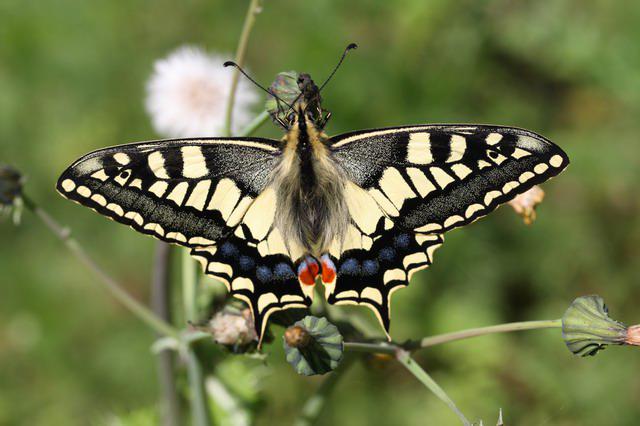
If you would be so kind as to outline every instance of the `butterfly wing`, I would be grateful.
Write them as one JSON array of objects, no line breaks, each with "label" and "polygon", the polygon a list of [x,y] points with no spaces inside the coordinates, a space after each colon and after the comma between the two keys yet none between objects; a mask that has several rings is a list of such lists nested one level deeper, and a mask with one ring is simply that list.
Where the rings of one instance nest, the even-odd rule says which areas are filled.
[{"label": "butterfly wing", "polygon": [[[348,240],[357,241],[334,254],[339,275],[333,288],[328,289],[328,300],[333,303],[360,303],[371,307],[388,331],[390,295],[397,289],[406,286],[412,273],[430,265],[433,251],[443,243],[443,232],[469,223],[487,214],[506,201],[561,172],[569,163],[568,157],[560,148],[540,135],[521,129],[493,126],[449,125],[427,125],[363,131],[340,135],[329,140],[333,159],[342,167],[351,182],[346,195],[352,199],[350,211],[354,225]],[[365,210],[357,205],[369,205]]]},{"label": "butterfly wing", "polygon": [[[193,255],[203,262],[205,272],[222,280],[233,295],[246,301],[253,310],[257,330],[261,336],[268,313],[287,307],[308,305],[311,301],[302,291],[295,274],[288,273],[293,267],[288,251],[271,229],[274,217],[257,213],[273,205],[273,195],[264,191],[271,172],[279,160],[280,150],[276,141],[254,138],[221,138],[170,140],[131,144],[99,150],[84,156],[71,165],[59,178],[57,189],[64,196],[141,232],[169,242],[189,247]],[[266,241],[271,241],[271,247],[265,247]]]}]

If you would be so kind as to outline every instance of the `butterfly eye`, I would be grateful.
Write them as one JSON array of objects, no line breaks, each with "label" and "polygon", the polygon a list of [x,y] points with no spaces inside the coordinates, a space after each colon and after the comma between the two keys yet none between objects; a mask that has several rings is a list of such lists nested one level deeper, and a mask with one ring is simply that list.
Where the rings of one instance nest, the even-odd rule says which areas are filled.
[{"label": "butterfly eye", "polygon": [[128,170],[124,170],[120,173],[120,177],[124,179],[128,178],[130,174],[130,171]]},{"label": "butterfly eye", "polygon": [[296,116],[295,112],[291,112],[288,117],[288,119],[290,122],[294,122],[296,117]]},{"label": "butterfly eye", "polygon": [[499,154],[495,151],[491,150],[492,151],[488,151],[488,153],[489,157],[493,159],[497,159]]}]

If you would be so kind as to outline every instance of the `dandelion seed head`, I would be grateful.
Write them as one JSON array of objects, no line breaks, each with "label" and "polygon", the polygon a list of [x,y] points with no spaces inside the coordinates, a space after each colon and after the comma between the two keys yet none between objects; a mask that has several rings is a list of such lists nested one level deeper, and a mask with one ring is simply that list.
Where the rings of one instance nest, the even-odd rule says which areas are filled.
[{"label": "dandelion seed head", "polygon": [[[154,129],[161,135],[168,137],[220,136],[223,132],[226,118],[226,108],[232,80],[233,70],[222,66],[229,56],[218,54],[209,54],[197,47],[185,46],[177,49],[164,58],[157,61],[154,65],[154,70],[147,84],[146,109],[151,118]],[[240,80],[237,87],[233,118],[234,130],[242,128],[252,119],[251,106],[260,98],[254,88],[246,81]]]}]

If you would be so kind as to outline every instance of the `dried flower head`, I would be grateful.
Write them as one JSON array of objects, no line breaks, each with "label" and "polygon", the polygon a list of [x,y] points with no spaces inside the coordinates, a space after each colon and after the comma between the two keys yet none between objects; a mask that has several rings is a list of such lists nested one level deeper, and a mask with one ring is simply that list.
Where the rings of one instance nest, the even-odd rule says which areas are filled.
[{"label": "dried flower head", "polygon": [[9,213],[13,212],[13,220],[17,225],[19,222],[22,209],[22,190],[24,182],[24,177],[18,170],[8,165],[0,164],[0,213]]},{"label": "dried flower head", "polygon": [[225,345],[236,346],[247,345],[253,341],[257,340],[257,336],[251,314],[250,309],[245,309],[241,311],[231,308],[226,308],[214,315],[209,324],[209,329],[215,342]]},{"label": "dried flower head", "polygon": [[513,199],[509,203],[516,213],[523,217],[524,223],[527,225],[531,225],[536,218],[536,214],[535,210],[538,204],[542,202],[544,198],[544,192],[537,184],[525,192],[518,195]]},{"label": "dried flower head", "polygon": [[[228,57],[216,54],[208,54],[199,48],[186,46],[177,49],[165,58],[157,61],[154,65],[154,71],[147,84],[146,108],[151,118],[155,130],[163,136],[176,137],[216,136],[221,134],[224,128],[227,102],[231,85],[233,70],[222,65]],[[252,118],[250,108],[259,98],[254,88],[244,80],[240,80],[237,87],[234,109],[234,126],[240,128],[246,125]]]}]

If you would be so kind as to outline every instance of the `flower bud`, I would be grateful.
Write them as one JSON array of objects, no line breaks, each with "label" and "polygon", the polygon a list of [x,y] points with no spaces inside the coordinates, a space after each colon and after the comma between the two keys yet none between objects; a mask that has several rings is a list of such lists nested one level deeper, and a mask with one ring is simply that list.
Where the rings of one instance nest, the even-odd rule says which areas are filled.
[{"label": "flower bud", "polygon": [[237,347],[249,344],[258,339],[257,337],[250,310],[246,309],[240,311],[232,307],[225,307],[223,310],[215,314],[209,323],[208,331],[212,334],[214,341],[219,344]]},{"label": "flower bud", "polygon": [[5,207],[10,207],[14,205],[17,198],[19,198],[22,192],[23,178],[21,174],[14,168],[8,165],[0,165],[0,208]]},{"label": "flower bud", "polygon": [[514,211],[522,217],[526,225],[531,225],[536,218],[536,214],[535,210],[538,204],[542,202],[544,198],[544,191],[538,186],[534,186],[523,193],[518,195],[508,203],[514,210]]},{"label": "flower bud", "polygon": [[625,325],[610,318],[602,297],[594,295],[576,298],[565,313],[562,319],[562,331],[564,341],[571,352],[580,356],[592,356],[609,344],[621,345],[627,343],[627,339],[634,344],[638,344],[638,332],[636,328],[629,334]]},{"label": "flower bud", "polygon": [[336,326],[332,324],[325,318],[319,318],[311,316],[308,316],[297,322],[286,330],[283,338],[286,359],[299,374],[308,376],[319,374],[326,374],[337,367],[342,357],[343,349],[343,338]]},{"label": "flower bud", "polygon": [[308,331],[304,328],[297,325],[295,325],[285,330],[284,336],[285,344],[291,347],[298,348],[302,348],[307,347],[311,340],[311,337]]},{"label": "flower bud", "polygon": [[[288,103],[291,104],[296,100],[301,93],[301,90],[298,83],[299,74],[295,71],[288,71],[279,73],[269,89],[275,96]],[[288,106],[283,104],[277,100],[274,96],[268,96],[265,106],[265,108],[270,114],[274,120],[286,120],[285,114],[288,110]]]}]

